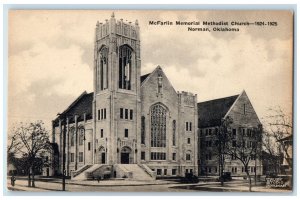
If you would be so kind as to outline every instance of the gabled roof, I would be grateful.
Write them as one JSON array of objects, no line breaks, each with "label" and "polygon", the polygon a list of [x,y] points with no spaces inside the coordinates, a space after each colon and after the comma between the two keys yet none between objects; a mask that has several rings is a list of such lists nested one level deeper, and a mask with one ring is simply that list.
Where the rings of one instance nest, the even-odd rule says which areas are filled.
[{"label": "gabled roof", "polygon": [[[69,119],[69,123],[73,123],[74,121],[74,116],[77,115],[78,115],[78,121],[83,121],[84,119],[84,114],[86,114],[86,120],[92,119],[92,109],[93,95],[93,91],[92,93],[88,93],[84,92],[61,114],[66,114],[66,115]],[[57,117],[54,121],[55,125],[58,125],[58,121],[59,117]]]},{"label": "gabled roof", "polygon": [[140,81],[142,85],[142,82],[152,73],[148,73],[148,74],[143,75],[140,77]]},{"label": "gabled roof", "polygon": [[198,108],[198,127],[201,128],[217,126],[221,125],[221,121],[222,119],[226,114],[234,103],[238,97],[240,95],[233,95],[235,96],[231,96],[223,98],[211,100],[209,101],[201,102],[197,104]]}]

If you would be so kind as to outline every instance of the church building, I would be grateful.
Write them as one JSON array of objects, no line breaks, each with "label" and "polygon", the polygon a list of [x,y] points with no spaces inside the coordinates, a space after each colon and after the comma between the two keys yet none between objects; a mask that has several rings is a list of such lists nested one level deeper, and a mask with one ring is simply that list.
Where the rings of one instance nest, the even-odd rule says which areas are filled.
[{"label": "church building", "polygon": [[61,174],[63,162],[63,136],[65,131],[65,174],[74,178],[79,177],[83,179],[94,173],[103,173],[113,177],[127,177],[138,178],[142,174],[154,177],[167,176],[184,176],[186,172],[198,174],[197,158],[198,153],[197,138],[198,119],[197,106],[197,95],[187,92],[177,92],[168,79],[162,68],[158,66],[149,74],[141,75],[140,36],[138,21],[134,23],[117,20],[113,13],[111,18],[103,23],[97,22],[95,31],[94,54],[94,70],[93,75],[94,91],[90,93],[83,93],[64,111],[53,122],[52,142],[58,144],[59,151],[58,168],[51,173]]}]

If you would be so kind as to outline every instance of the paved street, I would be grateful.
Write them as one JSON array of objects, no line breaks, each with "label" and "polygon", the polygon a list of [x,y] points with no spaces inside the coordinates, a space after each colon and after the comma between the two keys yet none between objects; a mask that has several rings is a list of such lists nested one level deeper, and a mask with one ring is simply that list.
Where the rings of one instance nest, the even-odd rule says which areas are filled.
[{"label": "paved street", "polygon": [[[223,187],[219,183],[215,182],[200,182],[196,184],[181,184],[177,182],[173,181],[160,180],[143,182],[144,181],[118,180],[110,180],[100,181],[100,184],[96,181],[76,181],[66,180],[66,191],[77,192],[248,192],[248,186],[246,181],[242,180],[237,180],[230,182],[225,183]],[[14,187],[11,186],[8,178],[8,186],[9,190],[20,191],[30,191],[34,192],[53,191],[61,191],[62,186],[60,180],[54,179],[53,180],[49,179],[48,182],[42,181],[36,181],[36,188],[27,187],[27,180],[17,180]],[[269,189],[264,186],[253,186],[252,190],[256,192],[290,192],[289,190],[277,189]]]}]

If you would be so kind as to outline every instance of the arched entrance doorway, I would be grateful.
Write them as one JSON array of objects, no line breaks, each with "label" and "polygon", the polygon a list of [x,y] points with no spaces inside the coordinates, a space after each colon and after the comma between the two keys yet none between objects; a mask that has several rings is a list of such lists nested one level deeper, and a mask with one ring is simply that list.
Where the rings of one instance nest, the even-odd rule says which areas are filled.
[{"label": "arched entrance doorway", "polygon": [[97,155],[98,159],[98,162],[96,163],[101,164],[105,164],[106,162],[106,152],[104,147],[102,145],[98,150],[98,157]]},{"label": "arched entrance doorway", "polygon": [[130,148],[126,146],[124,147],[122,147],[120,154],[121,159],[119,160],[121,160],[121,164],[128,164],[132,163],[133,158],[132,157],[132,152],[131,148]]}]

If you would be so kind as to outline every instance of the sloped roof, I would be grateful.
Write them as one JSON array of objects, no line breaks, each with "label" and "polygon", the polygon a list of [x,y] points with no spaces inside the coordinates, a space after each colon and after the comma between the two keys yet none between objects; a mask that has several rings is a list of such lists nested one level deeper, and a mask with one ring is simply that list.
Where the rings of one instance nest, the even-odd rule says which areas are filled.
[{"label": "sloped roof", "polygon": [[201,102],[197,104],[198,108],[198,127],[201,128],[209,127],[218,126],[221,124],[221,120],[226,114],[235,101],[239,95],[233,95],[235,96],[231,96],[223,98],[211,100],[209,101]]},{"label": "sloped roof", "polygon": [[[80,116],[78,117],[78,121],[83,121],[84,119],[84,113],[86,113],[86,119],[88,120],[93,118],[92,114],[92,110],[93,94],[95,93],[88,93],[84,92],[62,113],[65,114],[69,117],[69,123],[73,123],[74,121],[74,116],[76,115]],[[141,83],[152,73],[148,73],[140,77]],[[58,126],[59,117],[57,117],[54,121],[55,126]]]},{"label": "sloped roof", "polygon": [[149,74],[142,75],[140,78],[140,79],[141,84],[151,73],[147,73]]},{"label": "sloped roof", "polygon": [[[93,92],[91,93],[86,93],[86,92],[82,94],[62,113],[69,117],[69,123],[73,123],[74,121],[74,116],[77,115],[78,115],[78,121],[83,121],[84,119],[84,112],[86,115],[86,120],[92,119],[92,108],[93,96]],[[57,124],[58,126],[58,121],[59,117],[57,117],[54,122],[56,126]]]}]

